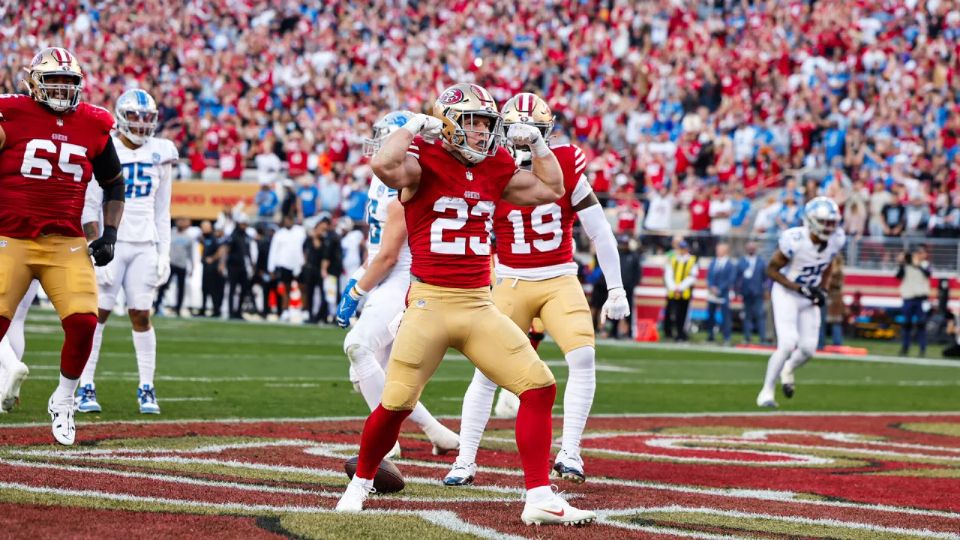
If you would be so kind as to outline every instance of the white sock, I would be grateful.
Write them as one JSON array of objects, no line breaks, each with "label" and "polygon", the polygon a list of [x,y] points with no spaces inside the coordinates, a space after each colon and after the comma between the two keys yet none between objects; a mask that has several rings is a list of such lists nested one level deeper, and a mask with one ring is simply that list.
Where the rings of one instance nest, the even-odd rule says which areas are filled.
[{"label": "white sock", "polygon": [[485,428],[490,416],[497,385],[488,379],[478,368],[463,398],[460,432],[460,448],[457,460],[468,464],[475,463],[478,450]]},{"label": "white sock", "polygon": [[549,500],[556,496],[550,486],[541,486],[527,490],[526,495],[526,502],[532,504],[538,504]]},{"label": "white sock", "polygon": [[134,346],[136,354],[139,376],[139,386],[148,385],[153,386],[155,369],[156,369],[156,336],[154,328],[152,327],[146,331],[142,332],[133,331],[132,333]]},{"label": "white sock", "polygon": [[84,386],[90,384],[94,384],[94,377],[96,368],[99,358],[105,324],[98,322],[96,326],[90,355],[81,375],[79,384]]},{"label": "white sock", "polygon": [[14,350],[10,344],[10,339],[5,338],[0,341],[0,369],[9,370],[14,365],[20,361]]},{"label": "white sock", "polygon": [[373,351],[364,345],[350,345],[346,352],[358,381],[360,392],[372,412],[380,403],[385,384],[385,374],[383,369],[377,361]]},{"label": "white sock", "polygon": [[77,388],[79,383],[79,379],[70,379],[61,374],[59,375],[59,383],[51,398],[54,402],[69,401],[72,403]]},{"label": "white sock", "polygon": [[437,421],[422,403],[418,402],[408,418],[417,425],[428,437],[431,441],[435,440],[435,437],[447,429],[447,428]]},{"label": "white sock", "polygon": [[778,348],[769,358],[762,392],[771,393],[775,392],[776,385],[785,362],[791,353],[787,350]]},{"label": "white sock", "polygon": [[363,479],[357,475],[353,475],[355,476],[351,479],[351,483],[359,485],[363,487],[368,491],[373,487],[373,479]]},{"label": "white sock", "polygon": [[566,354],[566,359],[569,369],[568,379],[564,394],[564,412],[563,417],[562,450],[571,455],[579,455],[582,436],[594,397],[596,385],[595,362],[595,348],[587,346],[576,349]]}]

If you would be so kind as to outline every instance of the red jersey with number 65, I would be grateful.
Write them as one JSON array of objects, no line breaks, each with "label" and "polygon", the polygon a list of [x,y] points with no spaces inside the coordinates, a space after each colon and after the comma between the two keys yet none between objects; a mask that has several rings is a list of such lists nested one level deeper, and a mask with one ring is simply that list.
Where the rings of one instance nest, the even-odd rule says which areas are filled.
[{"label": "red jersey with number 65", "polygon": [[437,286],[456,288],[477,288],[490,286],[490,235],[495,206],[500,203],[503,192],[517,168],[508,152],[501,147],[494,155],[473,166],[466,166],[443,148],[440,141],[429,143],[418,135],[409,147],[407,154],[417,158],[422,170],[420,182],[414,195],[403,203],[409,246],[413,257],[411,274],[425,283]]},{"label": "red jersey with number 65", "polygon": [[495,270],[497,278],[510,277],[534,280],[548,279],[564,275],[577,275],[577,265],[573,261],[574,244],[572,237],[574,214],[573,208],[593,191],[583,174],[586,166],[585,156],[577,146],[563,145],[552,148],[563,173],[565,193],[558,201],[533,207],[513,205],[505,201],[497,206],[494,219],[497,262]]},{"label": "red jersey with number 65", "polygon": [[0,235],[15,238],[34,238],[42,234],[53,234],[72,237],[83,236],[81,218],[87,185],[93,177],[93,160],[103,152],[114,124],[113,116],[105,109],[82,102],[74,111],[58,115],[26,95],[0,94],[0,126],[5,134],[5,141],[0,151]]}]

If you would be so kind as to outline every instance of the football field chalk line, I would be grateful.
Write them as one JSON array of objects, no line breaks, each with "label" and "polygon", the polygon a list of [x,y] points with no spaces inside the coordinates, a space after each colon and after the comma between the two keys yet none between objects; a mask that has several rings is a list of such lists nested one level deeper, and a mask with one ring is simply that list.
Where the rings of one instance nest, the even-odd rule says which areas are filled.
[{"label": "football field chalk line", "polygon": [[[863,412],[841,411],[771,411],[698,412],[658,413],[605,413],[591,414],[590,418],[628,419],[633,418],[668,418],[739,417],[810,416],[834,416],[838,417],[861,416],[877,417],[882,416],[905,417],[917,417],[960,416],[960,411],[893,411],[883,412],[869,411]],[[113,424],[137,425],[150,424],[223,423],[227,424],[272,423],[336,422],[343,421],[365,421],[368,416],[341,416],[337,417],[305,417],[223,418],[218,420],[202,419],[153,419],[119,420],[82,422],[81,424],[103,426]],[[24,428],[50,426],[50,422],[22,422],[20,423],[0,423],[0,429],[11,428]],[[443,420],[459,420],[462,416],[455,415],[435,415],[435,418]]]},{"label": "football field chalk line", "polygon": [[[281,506],[233,503],[211,503],[198,501],[118,494],[89,490],[76,490],[72,489],[39,487],[9,482],[0,482],[0,490],[7,489],[45,495],[68,496],[90,499],[96,498],[124,502],[162,504],[192,508],[214,509],[227,513],[253,515],[266,513],[325,514],[337,515],[333,508],[298,506]],[[390,510],[364,509],[364,515],[409,515],[419,517],[457,533],[470,534],[484,538],[495,539],[505,538],[522,540],[522,537],[506,535],[501,532],[464,522],[457,514],[448,511],[426,510],[422,511],[408,510]]]}]

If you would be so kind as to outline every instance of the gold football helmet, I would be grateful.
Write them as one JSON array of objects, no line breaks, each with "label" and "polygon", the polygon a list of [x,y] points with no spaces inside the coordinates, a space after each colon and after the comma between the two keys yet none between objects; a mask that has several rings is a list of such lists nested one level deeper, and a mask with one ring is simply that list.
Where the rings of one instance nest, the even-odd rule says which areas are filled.
[{"label": "gold football helmet", "polygon": [[[520,123],[532,125],[540,130],[545,141],[547,141],[554,126],[554,116],[548,104],[540,97],[532,93],[520,93],[509,99],[502,108],[503,126],[505,132],[511,124]],[[505,145],[519,164],[531,161],[532,157],[528,149],[514,147],[508,139]]]},{"label": "gold football helmet", "polygon": [[459,83],[446,89],[434,103],[433,115],[442,121],[441,137],[445,142],[456,149],[464,159],[471,163],[478,163],[495,154],[501,137],[501,118],[495,101],[488,91],[477,85],[465,83]]},{"label": "gold football helmet", "polygon": [[30,94],[34,100],[45,105],[56,112],[70,112],[78,106],[83,85],[83,74],[79,63],[75,56],[66,49],[58,47],[52,47],[41,50],[33,59],[29,67],[24,69],[29,73],[24,81]]}]

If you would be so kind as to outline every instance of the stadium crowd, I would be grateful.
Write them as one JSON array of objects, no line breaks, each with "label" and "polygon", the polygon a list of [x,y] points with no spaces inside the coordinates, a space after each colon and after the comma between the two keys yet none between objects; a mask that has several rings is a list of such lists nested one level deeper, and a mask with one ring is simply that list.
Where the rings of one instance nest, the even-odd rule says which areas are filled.
[{"label": "stadium crowd", "polygon": [[957,63],[960,10],[954,1],[683,2],[679,1],[536,2],[524,5],[501,1],[433,3],[377,0],[370,2],[239,2],[139,3],[137,9],[105,2],[65,3],[59,18],[37,3],[17,3],[3,11],[0,84],[11,89],[41,36],[57,35],[78,54],[86,70],[86,100],[107,105],[127,87],[142,86],[160,99],[162,135],[175,139],[188,162],[185,174],[199,177],[210,170],[226,179],[240,179],[245,166],[258,169],[258,180],[297,182],[288,188],[306,198],[317,194],[317,211],[339,212],[342,201],[359,199],[369,171],[360,165],[360,142],[383,111],[401,108],[423,110],[450,81],[477,81],[502,101],[524,88],[545,95],[558,117],[555,139],[571,139],[591,156],[589,173],[596,192],[605,193],[621,233],[658,233],[681,229],[722,236],[729,231],[769,231],[795,224],[802,201],[818,193],[835,197],[843,208],[851,235],[894,236],[916,234],[960,236],[960,193],[957,189],[959,129]]},{"label": "stadium crowd", "polygon": [[[752,1],[554,1],[517,4],[500,0],[444,3],[374,0],[370,2],[270,1],[120,4],[94,1],[62,4],[56,18],[39,2],[14,3],[0,11],[0,85],[11,89],[19,85],[20,71],[46,36],[55,36],[78,55],[85,70],[85,101],[109,106],[124,89],[140,86],[159,99],[161,132],[181,147],[181,178],[255,179],[262,184],[255,211],[258,224],[292,221],[305,247],[337,230],[344,235],[363,221],[369,170],[360,154],[361,144],[377,118],[392,109],[428,110],[437,93],[452,81],[474,81],[488,88],[500,102],[523,89],[544,95],[558,117],[553,139],[578,144],[589,157],[588,176],[624,241],[642,236],[648,249],[666,252],[676,231],[687,231],[694,254],[712,256],[715,240],[735,233],[769,235],[799,223],[803,202],[821,193],[836,199],[844,213],[844,226],[851,237],[960,236],[960,117],[955,113],[960,104],[960,7],[956,1]],[[217,269],[219,288],[230,281],[230,257],[247,257],[247,283],[276,274],[274,266],[237,244],[232,251],[213,250],[203,263]],[[319,288],[329,273],[319,269],[340,255],[306,249],[301,266],[318,270]],[[229,215],[207,233],[229,245],[235,219]],[[261,227],[256,245],[274,234],[271,227]],[[230,288],[250,294],[243,279]]]}]

